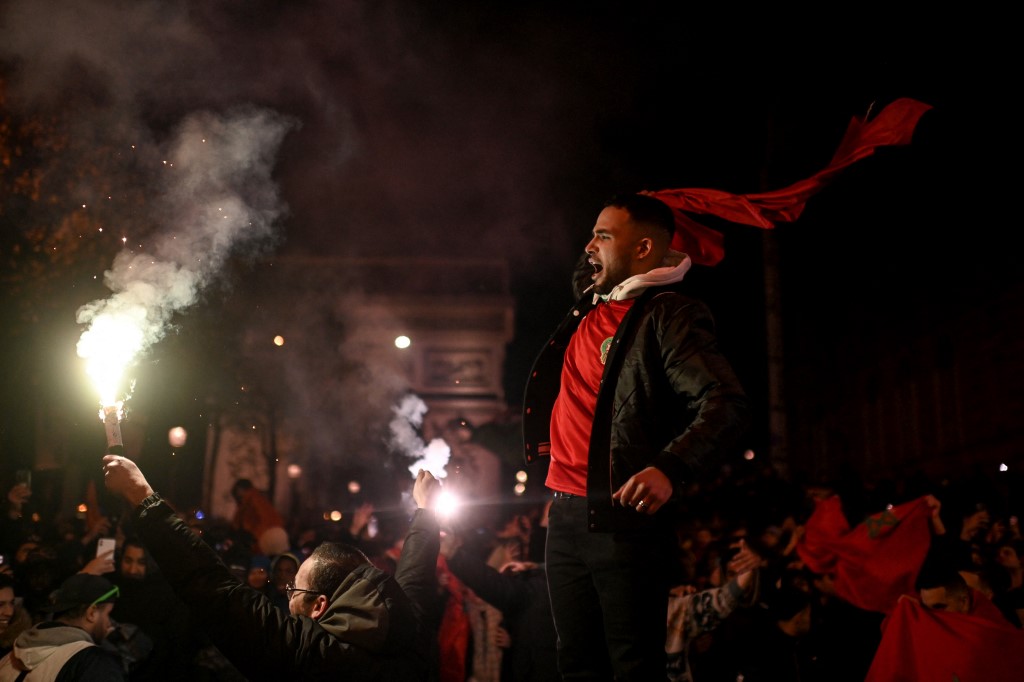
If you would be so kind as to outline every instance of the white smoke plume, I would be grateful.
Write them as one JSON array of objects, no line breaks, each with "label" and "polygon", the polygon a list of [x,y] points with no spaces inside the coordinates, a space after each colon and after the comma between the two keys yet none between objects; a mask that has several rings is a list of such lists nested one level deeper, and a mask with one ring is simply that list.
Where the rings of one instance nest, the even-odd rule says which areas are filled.
[{"label": "white smoke plume", "polygon": [[[79,340],[78,354],[107,374],[131,363],[163,337],[174,314],[191,306],[220,271],[234,248],[268,242],[274,233],[274,225],[285,209],[272,176],[273,162],[282,140],[294,122],[272,111],[249,107],[221,116],[206,112],[192,114],[181,124],[165,155],[166,172],[157,212],[161,226],[152,245],[120,252],[104,279],[113,296],[84,305],[77,311],[78,324],[89,325]],[[102,401],[110,401],[110,389],[100,391]]]},{"label": "white smoke plume", "polygon": [[430,472],[436,478],[444,478],[448,475],[445,469],[451,453],[450,447],[442,438],[434,438],[426,445],[419,434],[418,430],[428,409],[424,401],[414,394],[408,394],[401,400],[400,404],[392,408],[394,416],[389,424],[390,438],[389,444],[392,449],[415,460],[408,468],[413,477],[422,469]]}]

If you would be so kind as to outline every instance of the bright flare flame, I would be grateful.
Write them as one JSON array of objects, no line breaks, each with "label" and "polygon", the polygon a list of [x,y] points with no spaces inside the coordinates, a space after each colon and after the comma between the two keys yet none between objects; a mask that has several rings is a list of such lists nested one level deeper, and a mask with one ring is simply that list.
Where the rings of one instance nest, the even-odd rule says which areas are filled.
[{"label": "bright flare flame", "polygon": [[442,490],[437,496],[435,503],[435,511],[441,518],[450,518],[454,515],[461,505],[461,500],[455,494],[448,490]]},{"label": "bright flare flame", "polygon": [[89,328],[80,337],[77,347],[77,354],[84,359],[86,371],[95,386],[102,406],[111,406],[117,403],[125,371],[145,345],[143,326],[145,322],[145,310],[141,308],[125,308],[120,310],[104,312],[93,319]]}]

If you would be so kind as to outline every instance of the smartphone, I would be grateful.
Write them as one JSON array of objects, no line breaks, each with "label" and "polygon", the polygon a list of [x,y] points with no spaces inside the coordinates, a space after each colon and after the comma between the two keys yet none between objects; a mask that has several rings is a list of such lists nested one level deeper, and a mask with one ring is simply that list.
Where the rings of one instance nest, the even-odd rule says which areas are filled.
[{"label": "smartphone", "polygon": [[[97,549],[96,556],[99,557],[114,551],[116,547],[116,542],[115,538],[109,537],[99,538],[97,545]],[[113,558],[113,554],[111,554],[111,558]]]}]

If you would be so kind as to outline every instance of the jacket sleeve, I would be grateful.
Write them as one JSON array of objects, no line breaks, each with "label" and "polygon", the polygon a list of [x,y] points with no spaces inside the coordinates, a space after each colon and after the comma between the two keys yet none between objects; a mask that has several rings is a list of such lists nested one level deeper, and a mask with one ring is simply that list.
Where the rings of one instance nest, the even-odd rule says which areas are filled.
[{"label": "jacket sleeve", "polygon": [[440,545],[440,528],[434,512],[426,509],[417,509],[413,516],[408,533],[403,544],[395,572],[395,579],[412,603],[417,617],[421,623],[427,623],[438,607],[437,561]]},{"label": "jacket sleeve", "polygon": [[514,611],[525,606],[530,599],[527,587],[523,582],[512,576],[503,575],[481,560],[473,557],[465,551],[460,551],[448,560],[448,567],[455,576],[473,590],[480,598],[501,611]]},{"label": "jacket sleeve", "polygon": [[749,426],[749,409],[746,395],[730,364],[721,351],[715,335],[713,318],[704,304],[675,294],[664,294],[655,298],[653,321],[656,326],[665,374],[674,392],[682,401],[682,407],[694,417],[685,429],[663,447],[653,463],[674,481],[686,480],[694,471],[700,471],[713,457],[734,446]]},{"label": "jacket sleeve", "polygon": [[138,533],[174,591],[187,606],[193,619],[228,659],[250,679],[294,679],[298,676],[313,678],[327,665],[344,665],[352,679],[372,679],[379,673],[382,662],[369,653],[332,637],[311,619],[304,616],[292,616],[276,608],[265,595],[239,582],[210,547],[185,524],[168,504],[157,497],[147,499],[136,511]]},{"label": "jacket sleeve", "polygon": [[694,639],[717,628],[725,618],[742,605],[750,605],[752,592],[746,591],[734,579],[721,587],[708,589],[691,595],[681,596],[671,595],[669,601],[667,651],[674,652],[685,650]]}]

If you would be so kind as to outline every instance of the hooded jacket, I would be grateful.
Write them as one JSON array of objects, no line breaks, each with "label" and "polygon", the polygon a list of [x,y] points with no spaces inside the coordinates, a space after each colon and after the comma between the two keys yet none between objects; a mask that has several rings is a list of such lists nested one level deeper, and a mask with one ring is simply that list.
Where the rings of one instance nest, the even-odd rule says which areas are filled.
[{"label": "hooded jacket", "polygon": [[221,561],[215,552],[180,520],[169,505],[154,494],[137,509],[137,531],[176,593],[188,606],[193,618],[225,656],[250,680],[422,680],[428,677],[431,649],[424,616],[436,588],[435,564],[439,543],[439,530],[432,512],[416,511],[396,577],[367,564],[354,569],[330,597],[331,605],[320,619],[291,615],[275,607],[263,593],[241,584]]},{"label": "hooded jacket", "polygon": [[99,682],[119,682],[125,679],[120,663],[115,656],[96,646],[91,636],[84,629],[58,622],[44,622],[22,633],[15,641],[13,650],[0,660],[0,682],[11,682],[18,679],[23,670],[28,672],[23,682],[43,681],[64,682],[83,680]]},{"label": "hooded jacket", "polygon": [[[717,346],[712,315],[703,303],[679,293],[678,284],[690,267],[690,257],[670,250],[662,267],[625,280],[608,294],[613,300],[637,299],[620,324],[610,346],[598,393],[588,452],[587,494],[589,527],[594,532],[634,529],[654,524],[660,515],[642,515],[614,503],[610,495],[633,475],[652,465],[668,476],[676,492],[712,459],[734,445],[749,423],[747,398],[731,367]],[[600,296],[584,292],[545,345],[534,363],[525,391],[523,422],[525,456],[528,464],[550,454],[550,425],[553,405],[560,389],[561,371],[568,342],[586,314],[602,301]],[[578,268],[573,281],[582,281]]]}]

